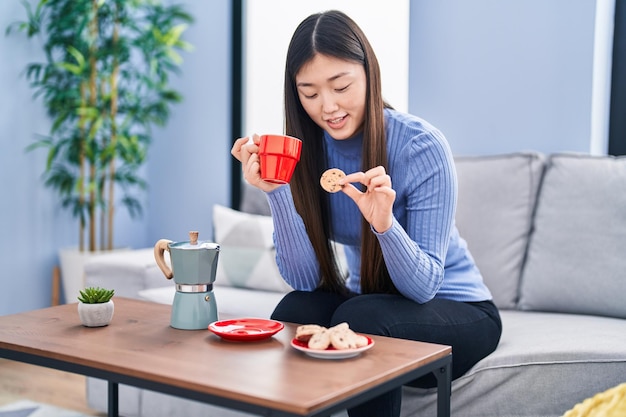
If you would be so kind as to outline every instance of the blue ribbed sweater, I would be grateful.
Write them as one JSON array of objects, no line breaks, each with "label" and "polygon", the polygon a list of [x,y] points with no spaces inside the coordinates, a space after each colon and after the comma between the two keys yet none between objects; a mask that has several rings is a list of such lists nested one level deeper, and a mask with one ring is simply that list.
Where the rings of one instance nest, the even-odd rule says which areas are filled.
[{"label": "blue ribbed sweater", "polygon": [[[442,133],[422,119],[386,108],[385,112],[388,158],[388,170],[396,196],[393,210],[394,218],[392,227],[384,233],[371,232],[377,235],[390,276],[400,293],[421,304],[435,297],[463,301],[484,301],[492,298],[467,248],[466,242],[460,237],[454,221],[457,198],[457,179],[451,151]],[[277,264],[283,277],[295,290],[314,290],[318,285],[320,276],[318,263],[301,218],[295,210],[290,187],[286,185],[267,193],[274,221]],[[344,245],[349,272],[346,284],[350,290],[360,293],[360,265],[361,215],[355,203],[343,192],[330,194],[333,235],[336,241]],[[346,140],[335,140],[326,133],[324,137],[327,147],[327,166],[339,168],[348,173],[361,171],[362,134]],[[319,179],[311,179],[311,186],[319,186]]]}]

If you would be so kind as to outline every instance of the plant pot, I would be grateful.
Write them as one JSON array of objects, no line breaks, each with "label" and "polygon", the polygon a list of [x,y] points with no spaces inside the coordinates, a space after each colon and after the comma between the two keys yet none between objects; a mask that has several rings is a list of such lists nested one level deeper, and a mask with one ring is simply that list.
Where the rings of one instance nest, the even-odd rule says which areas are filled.
[{"label": "plant pot", "polygon": [[78,314],[82,324],[87,327],[100,327],[108,325],[111,321],[114,313],[114,304],[112,300],[105,303],[87,304],[80,302],[78,304]]}]

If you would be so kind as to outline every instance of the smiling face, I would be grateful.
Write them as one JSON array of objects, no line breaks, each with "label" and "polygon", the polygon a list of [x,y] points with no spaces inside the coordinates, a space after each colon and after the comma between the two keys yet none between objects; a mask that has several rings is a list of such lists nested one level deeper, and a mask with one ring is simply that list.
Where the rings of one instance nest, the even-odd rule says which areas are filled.
[{"label": "smiling face", "polygon": [[312,120],[335,139],[339,140],[351,138],[362,129],[365,116],[365,108],[367,83],[365,71],[361,64],[320,54],[316,54],[313,58],[303,66],[296,75],[296,84],[300,101],[304,109]]}]

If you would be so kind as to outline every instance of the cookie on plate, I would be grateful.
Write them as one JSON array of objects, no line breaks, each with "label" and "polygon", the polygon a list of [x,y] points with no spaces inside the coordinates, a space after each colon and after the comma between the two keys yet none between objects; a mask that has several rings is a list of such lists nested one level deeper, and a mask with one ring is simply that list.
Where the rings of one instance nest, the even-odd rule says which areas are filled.
[{"label": "cookie on plate", "polygon": [[330,338],[330,334],[328,329],[324,328],[324,329],[312,335],[312,336],[308,342],[308,348],[316,350],[325,350],[329,347],[331,343]]},{"label": "cookie on plate", "polygon": [[296,331],[295,338],[300,341],[307,342],[310,340],[313,335],[326,329],[325,327],[314,324],[310,324],[306,325],[302,325],[297,327]]},{"label": "cookie on plate", "polygon": [[357,334],[352,330],[349,327],[347,323],[341,323],[329,329],[331,345],[337,349],[352,349],[368,345],[367,338]]}]

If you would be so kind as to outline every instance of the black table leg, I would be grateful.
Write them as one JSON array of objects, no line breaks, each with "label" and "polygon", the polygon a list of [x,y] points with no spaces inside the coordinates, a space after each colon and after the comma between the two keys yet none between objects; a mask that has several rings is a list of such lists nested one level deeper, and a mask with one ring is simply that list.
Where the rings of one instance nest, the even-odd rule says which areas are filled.
[{"label": "black table leg", "polygon": [[114,382],[108,381],[108,417],[119,417],[119,395],[118,397],[119,389],[118,384]]},{"label": "black table leg", "polygon": [[438,385],[437,400],[437,417],[450,417],[451,381],[451,359],[448,362],[437,371],[433,372],[436,376]]}]

